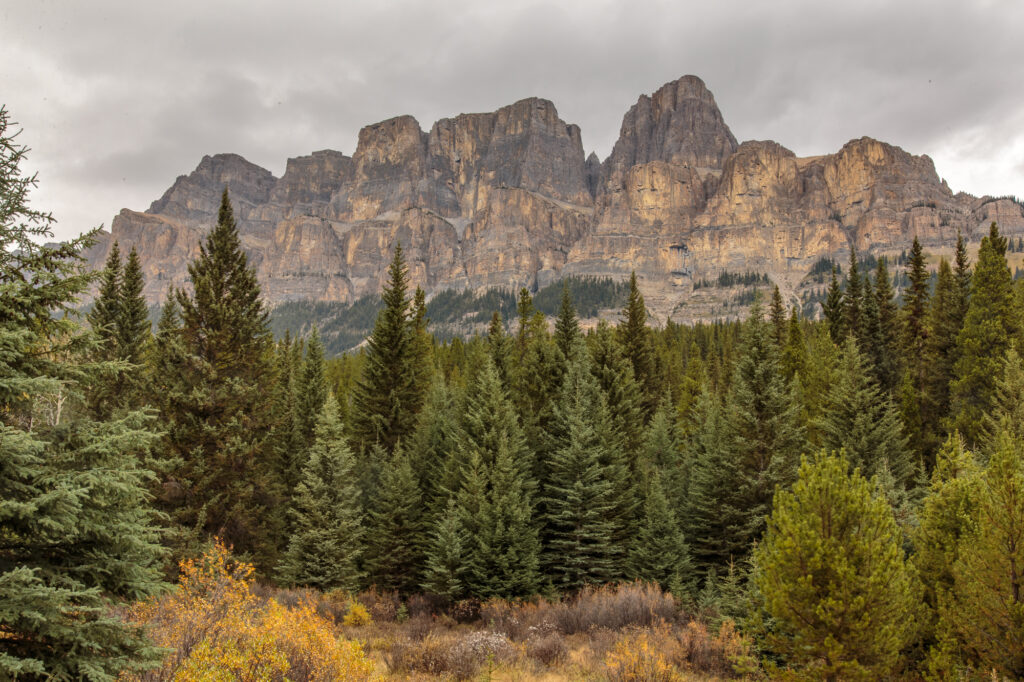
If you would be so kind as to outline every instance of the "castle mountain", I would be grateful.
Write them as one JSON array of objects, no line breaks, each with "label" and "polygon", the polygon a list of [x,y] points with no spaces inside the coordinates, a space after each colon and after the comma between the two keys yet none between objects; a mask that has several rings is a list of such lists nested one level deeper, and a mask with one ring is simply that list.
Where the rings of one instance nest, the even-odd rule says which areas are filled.
[{"label": "castle mountain", "polygon": [[820,257],[844,259],[852,247],[862,254],[899,253],[917,236],[926,248],[952,245],[959,230],[968,237],[982,231],[995,219],[1006,234],[1024,233],[1024,212],[1017,201],[955,193],[938,176],[931,159],[870,138],[854,139],[833,154],[803,158],[773,141],[737,142],[703,81],[688,75],[638,99],[624,116],[618,141],[605,161],[584,153],[579,126],[562,121],[550,100],[525,99],[490,113],[466,114],[439,120],[426,132],[412,116],[401,116],[362,128],[352,157],[330,149],[290,159],[281,178],[233,153],[204,157],[194,171],[181,177],[144,212],[123,209],[88,257],[100,268],[114,239],[123,251],[135,246],[143,263],[148,301],[160,301],[169,284],[184,285],[202,236],[214,225],[222,187],[229,186],[243,244],[270,304],[296,300],[347,301],[379,291],[396,241],[405,249],[412,283],[427,290],[540,287],[567,275],[626,277],[635,269],[652,312],[682,321],[693,317],[694,284],[726,272],[762,272],[791,292]]}]

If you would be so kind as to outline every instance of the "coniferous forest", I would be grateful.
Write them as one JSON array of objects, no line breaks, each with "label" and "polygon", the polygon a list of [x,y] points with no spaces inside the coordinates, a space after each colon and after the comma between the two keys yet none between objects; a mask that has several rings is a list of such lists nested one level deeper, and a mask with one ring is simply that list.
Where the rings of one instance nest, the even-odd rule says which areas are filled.
[{"label": "coniferous forest", "polygon": [[[102,272],[84,272],[79,255],[91,238],[43,247],[52,219],[28,204],[33,185],[7,111],[0,114],[0,678],[24,680],[277,680],[417,678],[672,680],[738,677],[796,679],[1020,679],[1024,668],[1024,285],[1015,283],[1006,261],[1007,240],[993,223],[972,260],[961,238],[953,262],[928,256],[917,241],[901,267],[882,258],[866,273],[852,253],[842,286],[833,267],[821,319],[807,319],[775,290],[767,301],[756,296],[744,321],[652,327],[634,275],[619,320],[582,330],[568,285],[552,322],[524,288],[508,320],[496,311],[485,334],[440,341],[432,336],[425,292],[411,286],[400,245],[396,247],[372,332],[359,351],[328,358],[317,329],[304,338],[273,338],[256,276],[240,246],[229,191],[189,273],[191,287],[169,290],[155,329],[149,323],[138,256],[113,249]],[[90,291],[96,300],[86,316],[76,313]]]}]

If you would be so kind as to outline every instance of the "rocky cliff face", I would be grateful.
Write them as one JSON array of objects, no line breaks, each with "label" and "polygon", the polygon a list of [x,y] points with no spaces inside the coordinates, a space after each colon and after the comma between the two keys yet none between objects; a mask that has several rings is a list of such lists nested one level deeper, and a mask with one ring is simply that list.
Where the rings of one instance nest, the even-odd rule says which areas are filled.
[{"label": "rocky cliff face", "polygon": [[584,154],[579,127],[563,122],[550,101],[529,98],[490,113],[466,114],[438,121],[425,133],[414,118],[405,115],[363,128],[352,158],[330,149],[290,160],[281,179],[233,154],[207,155],[190,175],[182,176],[145,212],[122,210],[105,239],[90,253],[91,263],[100,268],[113,240],[139,251],[147,280],[146,297],[160,301],[169,285],[186,286],[186,264],[197,255],[199,241],[215,221],[221,192],[228,185],[243,241],[270,303],[304,299],[347,301],[380,289],[396,241],[406,250],[412,281],[427,289],[541,286],[567,273],[624,276],[636,269],[650,306],[659,316],[685,317],[695,281],[726,271],[763,271],[785,286],[796,284],[819,257],[845,258],[851,247],[861,252],[890,253],[906,249],[916,235],[927,247],[949,246],[959,231],[972,236],[995,219],[1007,233],[1024,232],[1024,212],[1016,201],[954,194],[939,178],[930,159],[869,138],[851,141],[835,154],[804,159],[771,140],[737,143],[703,81],[688,75],[639,100],[624,116],[620,137],[606,161]]}]

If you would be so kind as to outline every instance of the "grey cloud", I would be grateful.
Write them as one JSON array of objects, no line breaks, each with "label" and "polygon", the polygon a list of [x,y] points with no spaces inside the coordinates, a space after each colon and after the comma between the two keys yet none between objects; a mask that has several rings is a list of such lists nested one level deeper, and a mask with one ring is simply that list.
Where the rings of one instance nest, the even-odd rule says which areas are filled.
[{"label": "grey cloud", "polygon": [[[1007,0],[984,4],[949,0],[863,1],[845,4],[791,0],[757,3],[734,0],[697,4],[667,0],[486,3],[464,0],[374,2],[220,2],[133,3],[113,1],[39,0],[0,8],[5,35],[0,47],[0,95],[26,127],[26,141],[35,149],[28,163],[42,174],[37,203],[57,213],[62,237],[110,218],[120,207],[145,208],[180,174],[191,171],[203,154],[232,150],[280,175],[287,158],[327,147],[353,153],[359,127],[400,114],[412,113],[426,129],[437,119],[469,111],[488,111],[528,96],[551,98],[565,120],[581,125],[585,148],[606,157],[618,134],[621,117],[637,97],[689,72],[703,77],[714,95],[738,139],[774,139],[802,155],[832,152],[851,138],[869,134],[932,157],[955,189],[1007,194],[1024,182],[1024,168],[1005,151],[1024,141],[1024,98],[1016,86],[1024,72],[1024,3]],[[978,175],[988,160],[1006,164],[1000,171]]]}]

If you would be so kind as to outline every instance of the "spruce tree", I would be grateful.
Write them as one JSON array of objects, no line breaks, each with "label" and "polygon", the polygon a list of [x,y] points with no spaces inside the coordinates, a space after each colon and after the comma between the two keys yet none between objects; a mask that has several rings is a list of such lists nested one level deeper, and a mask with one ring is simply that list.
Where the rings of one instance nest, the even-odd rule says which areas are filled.
[{"label": "spruce tree", "polygon": [[804,432],[799,419],[799,407],[779,368],[778,351],[770,336],[769,326],[764,322],[759,301],[755,300],[744,326],[742,353],[735,366],[726,405],[724,446],[735,462],[738,478],[734,481],[731,496],[723,501],[723,505],[733,505],[745,515],[745,527],[736,529],[737,534],[722,538],[725,545],[745,553],[751,543],[761,535],[775,486],[788,484],[794,478],[798,459],[805,445]]},{"label": "spruce tree", "polygon": [[954,273],[959,292],[958,301],[958,319],[962,321],[966,318],[971,289],[972,274],[967,254],[966,243],[961,233],[958,231],[954,262]]},{"label": "spruce tree", "polygon": [[648,472],[644,492],[644,500],[638,532],[633,542],[629,558],[631,577],[648,582],[654,582],[681,599],[691,594],[696,584],[696,577],[687,546],[675,514],[664,489],[657,469],[653,468]]},{"label": "spruce tree", "polygon": [[405,447],[421,490],[424,503],[432,519],[444,510],[451,493],[458,488],[457,469],[448,474],[446,467],[450,454],[456,451],[460,427],[455,416],[461,411],[461,406],[444,380],[440,379],[432,383],[427,395],[424,406],[418,417],[417,426]]},{"label": "spruce tree", "polygon": [[556,319],[554,337],[556,345],[563,355],[567,358],[581,336],[577,314],[572,301],[567,280],[563,284],[559,314]]},{"label": "spruce tree", "polygon": [[291,509],[292,529],[287,548],[278,568],[278,575],[284,584],[314,587],[320,590],[338,589],[353,592],[360,586],[362,575],[358,569],[362,537],[361,518],[355,472],[355,459],[346,443],[336,400],[329,395],[320,411],[315,427],[315,440],[302,469],[300,481],[296,487]]},{"label": "spruce tree", "polygon": [[[843,299],[844,303],[843,315],[844,321],[843,325],[846,332],[859,338],[862,332],[863,290],[869,287],[862,284],[858,266],[856,250],[851,249],[849,267],[845,292]],[[836,343],[841,343],[841,339],[835,339]]]},{"label": "spruce tree", "polygon": [[144,352],[151,333],[148,307],[143,295],[144,279],[137,251],[133,245],[129,254],[122,276],[120,308],[117,324],[117,344],[121,359],[133,365],[141,365],[144,360]]},{"label": "spruce tree", "polygon": [[677,514],[681,514],[686,504],[690,480],[690,462],[684,457],[682,449],[683,445],[681,436],[675,420],[675,412],[666,398],[652,418],[644,437],[637,474],[651,469],[658,472],[660,486],[663,490],[671,509]]},{"label": "spruce tree", "polygon": [[641,389],[643,416],[645,423],[656,409],[661,397],[661,388],[656,356],[651,338],[650,331],[646,326],[647,314],[643,297],[639,291],[635,270],[631,275],[627,306],[622,312],[622,320],[618,327],[619,339],[625,354],[633,368],[634,377]]},{"label": "spruce tree", "polygon": [[397,590],[403,594],[411,594],[419,588],[423,553],[424,523],[421,493],[411,463],[402,448],[398,448],[383,465],[373,505],[369,509],[366,521],[366,544],[364,552],[364,567],[370,583],[383,590]]},{"label": "spruce tree", "polygon": [[114,240],[100,276],[100,285],[97,297],[87,317],[90,326],[101,340],[100,351],[105,359],[117,359],[119,351],[117,341],[118,325],[121,315],[122,264],[118,242]]},{"label": "spruce tree", "polygon": [[805,375],[808,361],[807,347],[800,321],[798,309],[793,305],[788,322],[786,341],[782,349],[780,361],[783,374],[787,381],[792,382],[796,377]]},{"label": "spruce tree", "polygon": [[469,543],[469,539],[461,523],[455,499],[450,498],[445,509],[437,518],[427,544],[423,581],[420,587],[428,593],[439,596],[451,601],[461,598],[465,593],[464,576],[466,568],[466,554]]},{"label": "spruce tree", "polygon": [[984,417],[992,407],[997,379],[1001,376],[1006,352],[1019,329],[1019,313],[1015,310],[1011,274],[1005,260],[1005,239],[1000,236],[996,224],[992,223],[990,234],[982,240],[972,281],[971,297],[964,325],[957,338],[955,377],[950,389],[954,416],[953,425],[970,444],[979,442],[983,435]]},{"label": "spruce tree", "polygon": [[494,311],[488,328],[487,339],[489,352],[502,384],[506,391],[511,390],[512,384],[513,341],[506,333],[500,312]]},{"label": "spruce tree", "polygon": [[875,277],[874,293],[878,310],[879,328],[879,350],[875,353],[876,378],[882,391],[889,394],[894,393],[898,385],[900,376],[899,328],[899,310],[894,300],[894,295],[885,257],[880,257],[878,261]]},{"label": "spruce tree", "polygon": [[956,355],[956,344],[962,320],[958,318],[958,287],[948,261],[942,258],[927,320],[928,335],[925,347],[927,372],[925,378],[922,418],[924,441],[919,445],[929,458],[944,438],[944,425],[950,414],[950,385],[954,377],[954,367]]},{"label": "spruce tree", "polygon": [[873,378],[868,375],[863,358],[854,340],[848,337],[817,428],[822,435],[822,446],[828,451],[844,450],[849,463],[870,477],[880,474],[885,467],[889,470],[900,487],[905,487],[912,483],[917,471],[908,451],[908,445],[895,407],[887,396],[883,396]]},{"label": "spruce tree", "polygon": [[788,333],[786,318],[786,311],[778,285],[774,285],[769,310],[769,317],[772,328],[773,337],[777,345],[781,351],[787,339]]},{"label": "spruce tree", "polygon": [[115,420],[97,421],[64,407],[82,399],[76,388],[96,381],[96,337],[79,329],[69,315],[92,282],[79,253],[93,244],[94,232],[58,245],[41,245],[51,238],[52,216],[29,207],[28,195],[36,184],[35,176],[23,176],[19,168],[27,150],[16,143],[8,112],[0,106],[0,356],[4,370],[0,371],[0,526],[0,677],[7,679],[86,679],[112,682],[123,672],[139,671],[158,661],[163,653],[149,645],[144,632],[125,623],[115,612],[128,602],[145,599],[161,590],[159,536],[147,489],[153,476],[140,464],[154,438],[148,419],[138,412],[124,414]]},{"label": "spruce tree", "polygon": [[625,526],[625,492],[625,472],[617,467],[606,436],[607,412],[598,385],[589,371],[587,354],[583,351],[572,355],[556,411],[556,417],[560,438],[546,465],[542,488],[544,557],[545,575],[559,590],[575,590],[589,583],[603,583],[622,576],[625,568],[620,544]]},{"label": "spruce tree", "polygon": [[624,355],[620,346],[616,341],[613,331],[605,321],[601,321],[589,340],[591,363],[591,370],[598,382],[605,397],[609,413],[627,456],[633,462],[640,450],[643,437],[643,422],[641,390],[634,377],[631,363]]},{"label": "spruce tree", "polygon": [[904,295],[903,316],[903,347],[909,365],[916,368],[921,363],[926,335],[927,335],[926,318],[929,295],[928,286],[929,278],[921,245],[915,236],[910,256],[908,277],[910,284]]},{"label": "spruce tree", "polygon": [[242,555],[250,555],[260,571],[272,570],[280,539],[279,515],[274,513],[282,492],[275,457],[265,443],[274,422],[264,392],[274,379],[272,338],[256,275],[241,247],[227,188],[223,191],[217,224],[201,245],[199,257],[188,266],[193,294],[178,289],[176,295],[181,317],[180,344],[184,362],[176,367],[168,367],[168,390],[162,416],[170,424],[168,456],[183,464],[171,473],[170,487],[182,489],[181,502],[173,512],[180,527],[196,529],[203,535],[218,535]]},{"label": "spruce tree", "polygon": [[818,680],[882,678],[896,669],[899,652],[910,640],[914,626],[917,597],[913,576],[904,559],[900,533],[888,504],[856,470],[851,474],[843,457],[820,453],[811,460],[804,459],[794,488],[777,492],[764,541],[757,547],[755,579],[774,627],[768,638],[770,648]]},{"label": "spruce tree", "polygon": [[837,269],[833,265],[827,296],[823,306],[823,311],[832,341],[837,344],[842,343],[846,332],[844,311],[845,307],[844,296],[837,277]]},{"label": "spruce tree", "polygon": [[296,423],[298,444],[304,451],[312,444],[317,423],[322,417],[321,413],[328,396],[324,350],[318,330],[315,324],[306,347],[306,353],[301,369],[301,377],[298,383],[298,392],[296,396]]},{"label": "spruce tree", "polygon": [[408,275],[401,247],[398,243],[388,273],[388,281],[382,293],[383,308],[378,315],[374,328],[366,343],[366,363],[354,395],[353,435],[360,451],[365,453],[376,443],[389,452],[415,428],[416,418],[422,403],[423,394],[417,380],[417,356],[414,340],[413,327],[410,323],[410,302],[407,297]]}]

